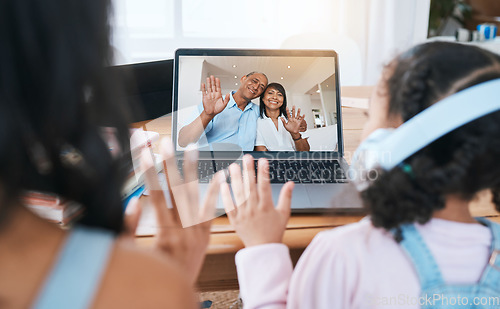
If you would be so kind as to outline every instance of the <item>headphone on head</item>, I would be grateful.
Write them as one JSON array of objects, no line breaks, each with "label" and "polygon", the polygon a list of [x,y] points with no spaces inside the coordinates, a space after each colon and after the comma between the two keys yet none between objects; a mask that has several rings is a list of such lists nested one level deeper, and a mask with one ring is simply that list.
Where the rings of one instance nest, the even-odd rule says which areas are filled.
[{"label": "headphone on head", "polygon": [[365,190],[378,174],[370,176],[370,171],[381,169],[386,171],[390,170],[418,151],[444,135],[474,120],[491,113],[500,110],[500,79],[494,79],[468,88],[447,97],[427,108],[397,128],[383,128],[375,130],[358,148],[353,157],[348,176],[359,191]]}]

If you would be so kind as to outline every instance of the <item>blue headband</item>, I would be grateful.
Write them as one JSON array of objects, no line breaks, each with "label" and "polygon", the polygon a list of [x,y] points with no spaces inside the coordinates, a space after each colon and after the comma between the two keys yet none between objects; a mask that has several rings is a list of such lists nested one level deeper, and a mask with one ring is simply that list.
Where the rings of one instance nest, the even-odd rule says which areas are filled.
[{"label": "blue headband", "polygon": [[385,170],[390,170],[410,156],[439,138],[452,131],[474,120],[498,110],[500,110],[500,79],[494,79],[466,89],[450,96],[436,103],[418,114],[403,124],[379,144],[377,148],[381,151],[391,154],[388,156],[380,156],[378,164]]}]

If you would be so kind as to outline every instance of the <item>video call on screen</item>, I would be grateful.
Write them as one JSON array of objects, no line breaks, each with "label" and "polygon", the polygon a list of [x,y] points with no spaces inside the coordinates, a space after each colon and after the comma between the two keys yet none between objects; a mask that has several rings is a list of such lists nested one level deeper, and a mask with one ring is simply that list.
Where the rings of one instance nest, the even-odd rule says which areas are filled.
[{"label": "video call on screen", "polygon": [[[238,89],[241,78],[251,72],[261,72],[267,75],[269,84],[275,82],[281,84],[286,92],[287,106],[290,110],[294,105],[296,110],[300,109],[307,124],[306,136],[310,146],[310,151],[337,151],[337,107],[335,57],[259,56],[180,56],[178,64],[178,102],[176,130],[178,135],[179,130],[199,116],[202,103],[201,83],[206,83],[206,78],[212,75],[220,79],[223,96]],[[216,147],[218,151],[233,151],[238,150],[237,145],[218,143]],[[206,137],[202,134],[197,144],[201,150],[209,150],[210,146]],[[251,101],[259,107],[259,96]],[[177,150],[185,149],[177,144]]]}]

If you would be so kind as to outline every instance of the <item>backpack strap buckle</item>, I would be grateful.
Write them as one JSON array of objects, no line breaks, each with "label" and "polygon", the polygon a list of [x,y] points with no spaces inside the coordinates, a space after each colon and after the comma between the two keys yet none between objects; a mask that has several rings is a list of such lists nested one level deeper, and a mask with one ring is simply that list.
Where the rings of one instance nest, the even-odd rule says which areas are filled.
[{"label": "backpack strap buckle", "polygon": [[490,257],[489,262],[490,266],[499,271],[500,271],[500,266],[495,264],[498,257],[499,259],[499,265],[500,263],[500,250],[493,250],[493,251]]}]

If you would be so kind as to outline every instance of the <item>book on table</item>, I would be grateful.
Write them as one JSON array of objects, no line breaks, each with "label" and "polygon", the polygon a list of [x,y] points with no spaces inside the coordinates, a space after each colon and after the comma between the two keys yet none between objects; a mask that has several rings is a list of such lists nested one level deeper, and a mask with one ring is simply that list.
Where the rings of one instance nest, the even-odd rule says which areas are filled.
[{"label": "book on table", "polygon": [[24,194],[22,198],[23,204],[29,209],[41,217],[51,222],[65,226],[76,220],[83,212],[83,208],[78,203],[65,199],[53,194],[41,192],[29,191]]}]

